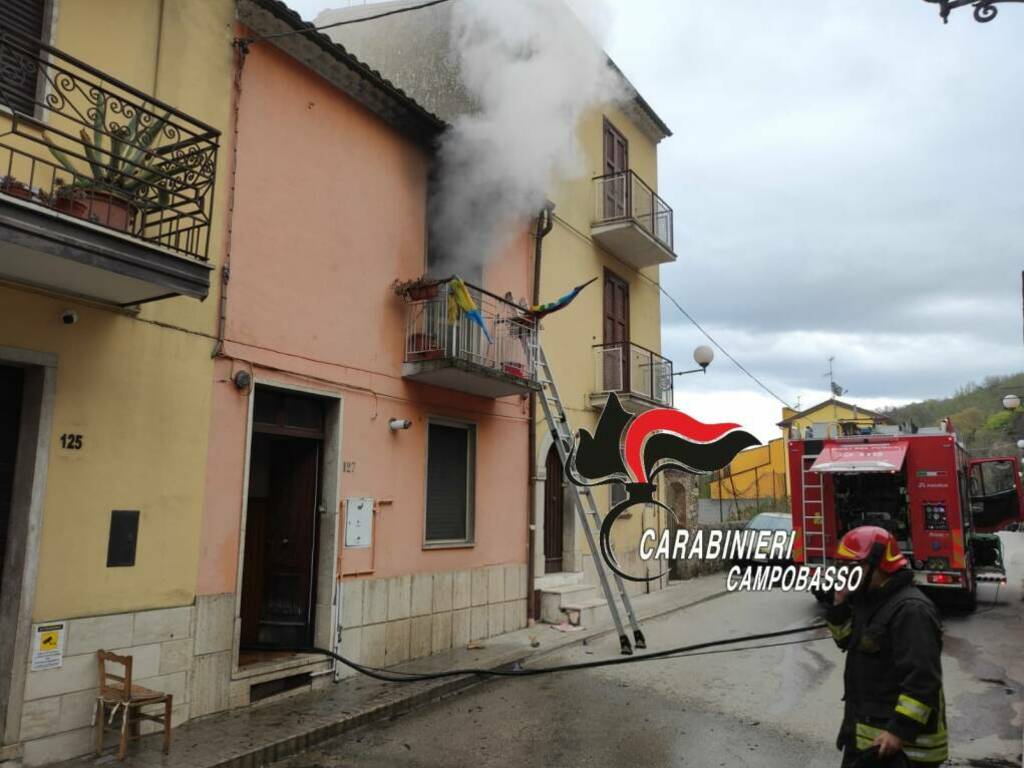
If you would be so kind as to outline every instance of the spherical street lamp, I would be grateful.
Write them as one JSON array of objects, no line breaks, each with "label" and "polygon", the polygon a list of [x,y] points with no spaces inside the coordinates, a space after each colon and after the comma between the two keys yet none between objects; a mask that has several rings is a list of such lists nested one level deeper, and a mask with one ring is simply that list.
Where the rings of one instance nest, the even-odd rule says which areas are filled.
[{"label": "spherical street lamp", "polygon": [[701,345],[695,348],[693,355],[693,359],[700,367],[694,369],[683,371],[679,371],[672,374],[674,376],[679,376],[688,374],[701,372],[706,373],[707,368],[714,359],[714,350],[710,347],[705,345]]},{"label": "spherical street lamp", "polygon": [[1021,404],[1021,398],[1014,394],[1006,394],[1002,400],[1002,404],[1003,408],[1009,411],[1013,411],[1019,408]]},{"label": "spherical street lamp", "polygon": [[700,345],[694,350],[693,357],[694,361],[703,369],[706,369],[714,359],[714,352],[712,348],[706,345]]}]

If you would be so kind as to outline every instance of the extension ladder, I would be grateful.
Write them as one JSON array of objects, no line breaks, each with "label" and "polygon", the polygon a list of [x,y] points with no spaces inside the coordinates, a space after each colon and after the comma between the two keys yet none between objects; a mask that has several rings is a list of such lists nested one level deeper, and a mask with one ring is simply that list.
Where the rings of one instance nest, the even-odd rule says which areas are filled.
[{"label": "extension ladder", "polygon": [[[619,636],[622,654],[630,655],[633,650],[623,624],[600,553],[595,541],[595,530],[600,531],[602,519],[590,488],[568,482],[572,500],[592,554],[595,567],[602,590]],[[543,350],[538,342],[536,346],[538,377],[542,392],[538,393],[547,425],[551,433],[562,464],[568,474],[569,454],[574,442],[573,433],[550,368]],[[628,594],[620,576],[613,572],[616,587],[633,633],[636,648],[646,648],[646,641],[640,629]]]},{"label": "extension ladder", "polygon": [[824,479],[821,473],[815,472],[810,469],[818,455],[802,457],[801,476],[801,500],[802,504],[801,517],[803,531],[805,564],[823,566],[827,565],[827,556],[824,519]]}]

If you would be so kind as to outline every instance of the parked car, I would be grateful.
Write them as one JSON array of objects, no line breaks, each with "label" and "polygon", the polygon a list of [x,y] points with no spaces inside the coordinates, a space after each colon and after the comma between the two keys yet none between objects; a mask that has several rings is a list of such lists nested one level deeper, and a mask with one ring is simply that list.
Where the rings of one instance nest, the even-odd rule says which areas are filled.
[{"label": "parked car", "polygon": [[[792,532],[792,519],[790,513],[760,512],[750,519],[744,527],[749,531],[783,531]],[[743,566],[786,565],[792,564],[792,559],[783,559],[753,558],[737,560],[735,564]]]}]

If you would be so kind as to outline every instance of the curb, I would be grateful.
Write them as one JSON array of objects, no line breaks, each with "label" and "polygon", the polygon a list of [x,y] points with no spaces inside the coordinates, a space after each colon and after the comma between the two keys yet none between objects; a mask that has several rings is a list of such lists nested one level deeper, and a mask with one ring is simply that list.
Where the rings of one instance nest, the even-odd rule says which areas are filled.
[{"label": "curb", "polygon": [[[478,676],[466,676],[438,683],[421,682],[425,689],[406,695],[400,695],[396,700],[375,705],[338,721],[254,749],[250,752],[207,764],[202,768],[261,768],[269,764],[298,754],[312,747],[361,727],[410,711],[489,680]],[[567,641],[541,650],[519,651],[486,668],[495,670],[530,659],[539,659],[566,648],[615,633],[613,625],[573,636]],[[638,618],[645,622],[672,613],[702,604],[729,594],[725,589],[690,602],[656,611]]]}]

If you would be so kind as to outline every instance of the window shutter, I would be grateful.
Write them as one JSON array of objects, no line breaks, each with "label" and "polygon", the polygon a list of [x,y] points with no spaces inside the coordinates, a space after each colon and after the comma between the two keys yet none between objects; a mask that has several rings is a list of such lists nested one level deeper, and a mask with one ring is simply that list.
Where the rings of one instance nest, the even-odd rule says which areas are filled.
[{"label": "window shutter", "polygon": [[[0,45],[0,73],[4,73],[0,80],[4,105],[29,115],[34,114],[38,79],[34,76],[34,67],[30,61],[30,71],[26,71],[24,62],[18,61],[25,55],[20,48],[16,51]],[[45,15],[45,0],[0,0],[0,32],[14,31],[13,41],[29,49],[34,57],[39,53],[38,45],[32,43],[42,40]]]},{"label": "window shutter", "polygon": [[463,541],[469,539],[468,520],[468,506],[470,501],[468,492],[469,454],[471,446],[470,429],[433,423],[429,425],[428,444],[426,518],[426,540],[431,541]]}]

